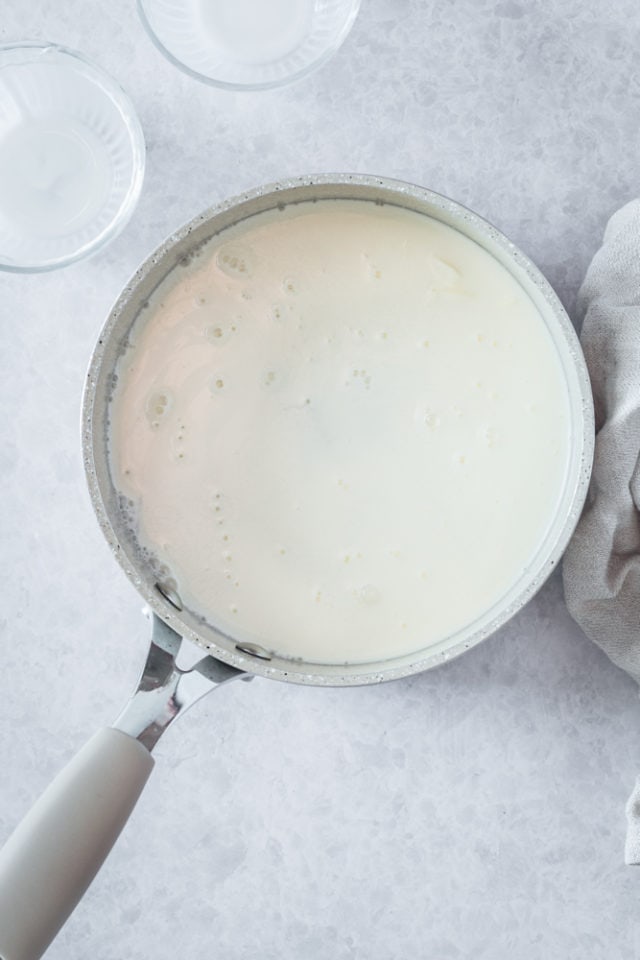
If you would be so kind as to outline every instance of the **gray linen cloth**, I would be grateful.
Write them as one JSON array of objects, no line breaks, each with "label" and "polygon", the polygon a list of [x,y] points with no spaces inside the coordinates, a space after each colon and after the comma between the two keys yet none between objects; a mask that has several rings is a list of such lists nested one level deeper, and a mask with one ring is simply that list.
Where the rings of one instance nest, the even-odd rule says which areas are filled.
[{"label": "gray linen cloth", "polygon": [[[606,228],[603,243],[590,265],[578,297],[578,315],[583,315],[582,342],[594,393],[596,424],[596,444],[593,474],[586,507],[562,563],[567,607],[586,634],[602,648],[612,661],[640,684],[640,200],[634,200],[613,215]],[[640,776],[627,805],[627,832],[625,862],[640,865]]]}]

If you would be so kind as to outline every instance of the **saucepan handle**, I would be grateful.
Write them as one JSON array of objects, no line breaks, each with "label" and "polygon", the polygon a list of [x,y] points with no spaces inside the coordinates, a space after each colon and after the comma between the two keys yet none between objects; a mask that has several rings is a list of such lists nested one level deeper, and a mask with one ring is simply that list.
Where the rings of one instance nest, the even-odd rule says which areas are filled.
[{"label": "saucepan handle", "polygon": [[39,960],[92,881],[131,813],[154,765],[151,755],[143,745],[125,733],[112,728],[105,728],[97,733],[53,781],[0,851],[0,960]]}]

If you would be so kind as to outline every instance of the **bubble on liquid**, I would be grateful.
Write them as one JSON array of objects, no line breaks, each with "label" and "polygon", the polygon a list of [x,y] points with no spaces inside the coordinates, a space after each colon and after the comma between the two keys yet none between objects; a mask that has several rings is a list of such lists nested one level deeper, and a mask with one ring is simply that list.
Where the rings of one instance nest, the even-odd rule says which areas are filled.
[{"label": "bubble on liquid", "polygon": [[424,412],[423,422],[428,429],[436,429],[440,424],[440,419],[433,411],[429,411],[429,410]]},{"label": "bubble on liquid", "polygon": [[358,598],[363,605],[371,606],[379,602],[381,594],[379,589],[374,584],[366,584],[358,590]]},{"label": "bubble on liquid", "polygon": [[118,509],[126,525],[132,533],[136,531],[138,523],[138,518],[136,505],[133,500],[119,493],[118,500]]},{"label": "bubble on liquid", "polygon": [[460,273],[455,266],[438,257],[432,256],[425,261],[425,268],[430,281],[437,290],[450,290],[460,281],[461,277]]},{"label": "bubble on liquid", "polygon": [[489,425],[484,427],[482,431],[482,437],[487,447],[493,448],[498,438],[497,432],[495,428]]},{"label": "bubble on liquid", "polygon": [[173,457],[176,461],[181,461],[185,459],[185,448],[184,444],[186,427],[184,423],[178,421],[176,434],[171,439],[171,449]]},{"label": "bubble on liquid", "polygon": [[[356,383],[361,384],[367,389],[370,389],[371,381],[371,376],[366,369],[353,369],[352,374],[353,378]],[[350,385],[350,381],[346,381],[346,385]]]},{"label": "bubble on liquid", "polygon": [[441,424],[441,417],[432,407],[419,405],[414,409],[414,423],[420,428],[432,432],[438,430]]},{"label": "bubble on liquid", "polygon": [[292,305],[285,302],[275,302],[270,309],[270,316],[273,321],[280,324],[290,319],[293,309]]},{"label": "bubble on liquid", "polygon": [[224,324],[218,322],[216,323],[208,324],[205,328],[204,333],[207,340],[213,344],[220,345],[228,339],[231,332],[232,328]]},{"label": "bubble on liquid", "polygon": [[112,372],[107,379],[107,402],[111,402],[115,390],[118,383],[118,375],[114,372]]},{"label": "bubble on liquid", "polygon": [[370,256],[366,251],[362,255],[365,262],[366,268],[370,279],[377,280],[381,279],[382,275],[382,271],[377,263],[371,260]]},{"label": "bubble on liquid", "polygon": [[225,244],[216,253],[215,261],[218,268],[227,275],[235,279],[245,280],[252,276],[254,267],[254,259],[252,251],[248,247],[235,244]]},{"label": "bubble on liquid", "polygon": [[153,392],[148,396],[145,405],[145,414],[152,428],[157,429],[170,411],[173,405],[173,397],[171,393],[168,389],[162,389]]}]

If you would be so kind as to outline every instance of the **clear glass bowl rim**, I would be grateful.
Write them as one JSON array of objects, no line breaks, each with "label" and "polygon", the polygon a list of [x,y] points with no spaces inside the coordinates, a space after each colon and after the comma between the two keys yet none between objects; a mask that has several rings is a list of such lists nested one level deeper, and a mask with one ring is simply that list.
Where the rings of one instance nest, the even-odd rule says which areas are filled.
[{"label": "clear glass bowl rim", "polygon": [[222,80],[202,73],[191,68],[170,51],[157,35],[152,27],[145,8],[149,0],[136,0],[139,17],[144,28],[154,45],[170,63],[191,77],[211,86],[233,91],[255,91],[271,89],[295,83],[318,69],[332,57],[343,44],[350,32],[359,12],[361,0],[348,0],[351,9],[343,27],[330,46],[304,68],[277,80],[241,83]]},{"label": "clear glass bowl rim", "polygon": [[143,131],[130,97],[114,77],[80,52],[57,43],[38,40],[24,40],[0,45],[0,70],[2,70],[4,56],[12,52],[25,52],[25,64],[34,59],[33,54],[38,51],[42,52],[49,51],[57,58],[70,61],[70,67],[75,69],[77,62],[89,71],[98,82],[101,90],[115,105],[126,129],[132,147],[133,159],[133,171],[127,192],[117,214],[105,228],[95,237],[70,254],[50,260],[20,264],[15,262],[7,263],[0,258],[0,271],[19,273],[37,273],[58,269],[85,258],[101,250],[119,234],[129,221],[140,195],[144,177],[146,152]]}]

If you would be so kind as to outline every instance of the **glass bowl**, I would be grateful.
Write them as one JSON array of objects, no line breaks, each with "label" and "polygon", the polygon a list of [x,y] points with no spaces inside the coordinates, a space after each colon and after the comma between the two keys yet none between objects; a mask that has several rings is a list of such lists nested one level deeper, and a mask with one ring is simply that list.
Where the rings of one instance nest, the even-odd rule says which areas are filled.
[{"label": "glass bowl", "polygon": [[57,45],[37,42],[25,42],[0,47],[0,269],[18,272],[34,272],[58,268],[98,251],[121,231],[132,213],[140,193],[144,172],[145,151],[143,134],[131,102],[119,85],[109,75],[77,53]]},{"label": "glass bowl", "polygon": [[357,16],[360,0],[138,0],[138,9],[143,24],[156,46],[175,65],[198,80],[227,89],[254,90],[276,87],[302,78],[328,60],[345,40]]}]

